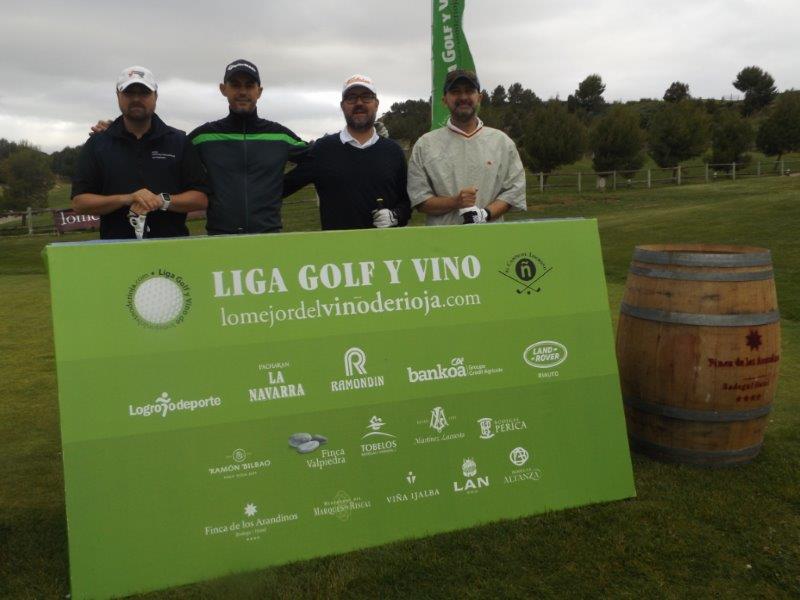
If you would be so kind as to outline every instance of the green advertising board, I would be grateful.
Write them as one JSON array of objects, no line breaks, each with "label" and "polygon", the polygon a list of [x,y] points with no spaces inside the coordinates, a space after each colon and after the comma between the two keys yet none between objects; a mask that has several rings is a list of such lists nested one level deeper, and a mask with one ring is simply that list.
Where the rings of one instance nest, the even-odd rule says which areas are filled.
[{"label": "green advertising board", "polygon": [[52,245],[45,250],[51,281],[73,598],[101,598],[155,589],[483,523],[635,495],[597,229],[594,219],[425,228]]}]

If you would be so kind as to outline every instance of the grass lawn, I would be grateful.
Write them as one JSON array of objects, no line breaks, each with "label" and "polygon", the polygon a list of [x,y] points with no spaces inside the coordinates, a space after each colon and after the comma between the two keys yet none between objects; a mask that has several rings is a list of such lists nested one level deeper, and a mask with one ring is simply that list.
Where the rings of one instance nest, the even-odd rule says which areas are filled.
[{"label": "grass lawn", "polygon": [[[720,471],[662,464],[634,455],[637,499],[587,507],[510,521],[239,575],[147,595],[140,598],[292,598],[319,597],[374,598],[597,598],[800,598],[800,357],[800,178],[775,178],[602,194],[530,194],[530,210],[518,218],[598,217],[612,314],[616,316],[633,247],[639,243],[710,242],[765,246],[772,249],[782,315],[783,341],[780,384],[761,456],[748,465]],[[0,238],[0,366],[5,388],[0,407],[0,598],[64,598],[69,592],[57,398],[47,281],[40,252],[55,236]],[[306,199],[292,199],[286,214],[287,229],[317,228],[316,209],[306,190]],[[95,234],[81,234],[60,239],[78,240]],[[203,229],[200,222],[191,224],[194,232]]]}]

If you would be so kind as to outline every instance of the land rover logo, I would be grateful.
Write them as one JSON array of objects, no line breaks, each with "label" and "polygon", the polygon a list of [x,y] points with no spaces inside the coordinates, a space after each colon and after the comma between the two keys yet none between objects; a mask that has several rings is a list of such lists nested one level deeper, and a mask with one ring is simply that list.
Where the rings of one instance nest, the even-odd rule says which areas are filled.
[{"label": "land rover logo", "polygon": [[566,346],[558,342],[550,340],[543,340],[535,343],[527,347],[523,354],[524,361],[530,366],[542,369],[552,368],[561,364],[566,360],[568,353]]}]

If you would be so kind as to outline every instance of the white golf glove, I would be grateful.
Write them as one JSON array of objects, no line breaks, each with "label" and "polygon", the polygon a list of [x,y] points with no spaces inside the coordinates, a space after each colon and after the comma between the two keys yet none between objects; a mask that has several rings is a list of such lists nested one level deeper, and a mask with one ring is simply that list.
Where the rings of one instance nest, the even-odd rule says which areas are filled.
[{"label": "white golf glove", "polygon": [[393,227],[398,225],[398,220],[396,214],[392,210],[385,208],[372,210],[373,222],[374,227],[381,228]]},{"label": "white golf glove", "polygon": [[484,209],[473,206],[471,207],[463,208],[459,210],[459,214],[462,216],[464,224],[476,224],[488,222],[489,218],[488,212]]},{"label": "white golf glove", "polygon": [[127,216],[130,224],[134,230],[137,239],[143,239],[146,229],[146,219],[146,214],[141,215],[130,209]]}]

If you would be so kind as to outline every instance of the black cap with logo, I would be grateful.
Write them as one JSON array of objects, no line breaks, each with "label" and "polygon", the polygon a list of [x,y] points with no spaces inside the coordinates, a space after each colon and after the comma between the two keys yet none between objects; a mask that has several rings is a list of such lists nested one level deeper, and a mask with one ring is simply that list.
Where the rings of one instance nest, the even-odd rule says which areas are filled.
[{"label": "black cap with logo", "polygon": [[235,74],[239,73],[243,73],[253,78],[258,85],[261,85],[260,77],[258,69],[254,63],[244,59],[238,59],[227,65],[223,79],[223,81],[226,81]]},{"label": "black cap with logo", "polygon": [[445,95],[458,81],[464,80],[473,86],[476,90],[480,91],[480,84],[477,76],[475,72],[470,70],[459,69],[449,72],[447,75],[444,84],[444,91]]}]

